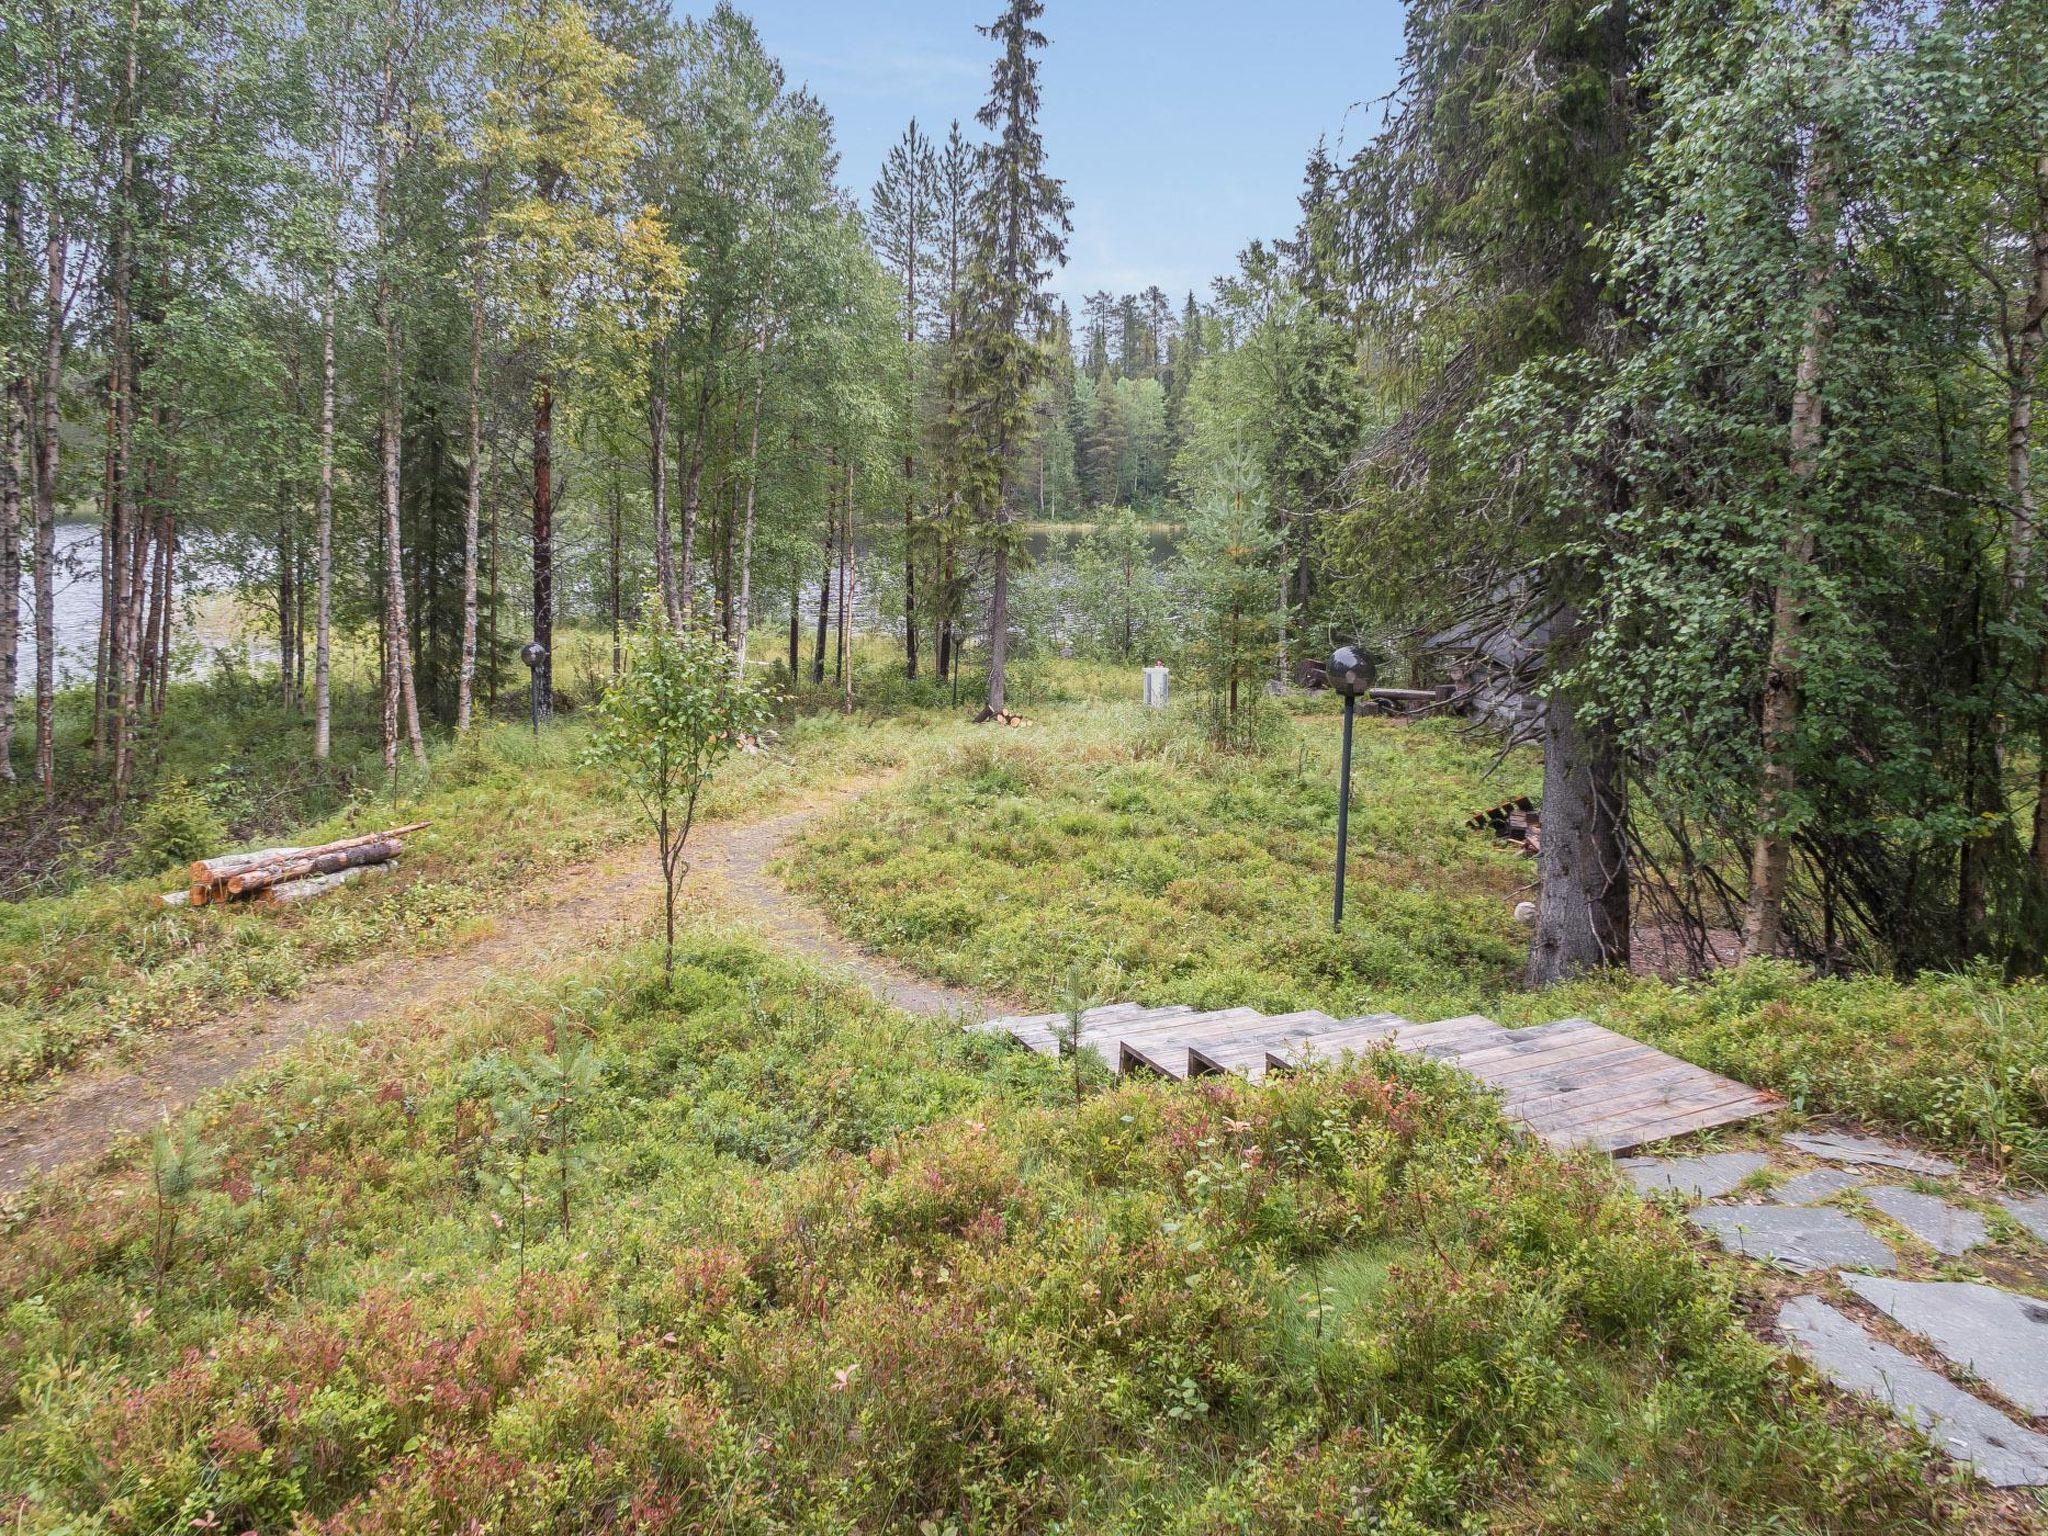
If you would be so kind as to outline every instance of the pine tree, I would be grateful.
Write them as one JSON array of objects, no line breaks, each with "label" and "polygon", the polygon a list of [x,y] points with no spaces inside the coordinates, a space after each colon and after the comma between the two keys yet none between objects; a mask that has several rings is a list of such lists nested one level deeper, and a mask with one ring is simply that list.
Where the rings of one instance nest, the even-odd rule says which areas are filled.
[{"label": "pine tree", "polygon": [[982,179],[975,206],[973,256],[966,278],[965,343],[960,351],[956,409],[963,418],[964,485],[991,561],[989,678],[984,720],[1005,714],[1010,575],[1016,540],[1008,493],[1012,457],[1030,424],[1032,390],[1049,366],[1042,334],[1052,311],[1045,283],[1054,268],[1064,264],[1071,206],[1061,182],[1049,174],[1037,121],[1040,108],[1037,53],[1047,40],[1033,25],[1043,13],[1041,0],[1012,0],[996,21],[980,30],[1001,46],[988,98],[976,120],[997,135],[982,156]]},{"label": "pine tree", "polygon": [[[931,142],[913,119],[896,145],[891,147],[871,196],[871,232],[878,254],[900,284],[905,345],[904,418],[907,426],[915,424],[918,345],[924,329],[925,311],[930,308],[936,253],[932,243],[939,196],[939,165]],[[904,624],[906,677],[914,680],[918,674],[917,562],[918,551],[916,458],[914,432],[906,432],[902,460],[904,508]]]}]

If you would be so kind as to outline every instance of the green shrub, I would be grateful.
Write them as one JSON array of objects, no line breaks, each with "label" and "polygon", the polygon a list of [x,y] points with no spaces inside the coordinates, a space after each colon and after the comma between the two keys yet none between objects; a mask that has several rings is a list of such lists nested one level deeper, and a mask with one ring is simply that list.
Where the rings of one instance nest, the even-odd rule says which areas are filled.
[{"label": "green shrub", "polygon": [[221,852],[229,834],[220,816],[205,798],[181,777],[173,777],[160,786],[137,819],[131,861],[137,873],[152,874]]}]

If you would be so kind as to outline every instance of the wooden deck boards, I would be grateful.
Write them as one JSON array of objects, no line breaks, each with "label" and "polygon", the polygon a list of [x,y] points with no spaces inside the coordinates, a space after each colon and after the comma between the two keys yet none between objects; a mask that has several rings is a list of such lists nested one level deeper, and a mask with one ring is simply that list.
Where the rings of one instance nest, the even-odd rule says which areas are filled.
[{"label": "wooden deck boards", "polygon": [[[1174,1078],[1229,1072],[1258,1077],[1268,1070],[1286,1071],[1387,1045],[1403,1054],[1421,1054],[1459,1067],[1499,1094],[1506,1117],[1553,1145],[1619,1151],[1699,1130],[1765,1115],[1783,1106],[1777,1096],[1749,1088],[1580,1018],[1510,1031],[1477,1014],[1422,1025],[1387,1014],[1338,1020],[1313,1011],[1269,1017],[1249,1008],[1216,1010],[1112,1004],[1085,1011],[1078,1044],[1121,1072],[1148,1072]],[[1049,1013],[992,1019],[978,1029],[1004,1035],[1042,1054],[1058,1055],[1068,1024],[1065,1014]]]}]

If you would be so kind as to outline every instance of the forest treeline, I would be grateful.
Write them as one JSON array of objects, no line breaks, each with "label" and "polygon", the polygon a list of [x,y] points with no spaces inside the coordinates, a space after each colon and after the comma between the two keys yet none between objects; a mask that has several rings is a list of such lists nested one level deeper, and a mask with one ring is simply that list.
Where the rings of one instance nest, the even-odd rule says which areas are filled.
[{"label": "forest treeline", "polygon": [[[1387,668],[1511,702],[1545,757],[1544,844],[1532,981],[1623,961],[1646,914],[1692,947],[1914,969],[1982,956],[2027,969],[2048,943],[2048,556],[2039,537],[2037,402],[2048,286],[2048,14],[1979,0],[1412,1],[1400,85],[1363,143],[1313,148],[1293,229],[1254,243],[1206,293],[1052,296],[1070,212],[1038,127],[1041,5],[1015,0],[982,32],[994,57],[986,106],[971,124],[909,124],[864,195],[848,193],[824,104],[791,83],[735,8],[687,21],[646,0],[0,1],[0,262],[5,389],[0,569],[21,571],[42,640],[10,763],[54,791],[53,526],[68,517],[100,525],[104,603],[84,772],[122,792],[166,695],[182,555],[197,535],[274,609],[281,689],[327,753],[334,656],[352,646],[377,684],[386,765],[496,704],[526,643],[561,622],[630,623],[644,597],[721,630],[744,667],[752,633],[787,619],[786,670],[850,687],[848,609],[880,614],[909,677],[955,678],[967,653],[999,714],[1011,646],[1046,642],[1039,599],[1018,584],[1030,524],[1086,521],[1084,622],[1059,627],[1116,656],[1183,646],[1205,691],[1232,697],[1345,639],[1371,639]],[[1147,521],[1187,529],[1177,574],[1148,578]]]},{"label": "forest treeline", "polygon": [[[6,5],[0,136],[5,399],[0,568],[24,573],[37,674],[24,690],[27,772],[55,793],[54,527],[69,518],[100,526],[102,608],[88,762],[119,796],[135,775],[136,746],[165,707],[181,566],[195,539],[273,608],[281,693],[311,717],[311,754],[327,757],[337,649],[366,636],[382,702],[385,763],[424,753],[423,720],[463,729],[561,620],[627,621],[651,592],[677,621],[710,618],[732,643],[738,667],[771,600],[792,613],[801,594],[823,597],[812,668],[845,644],[854,547],[894,549],[908,668],[950,673],[980,593],[1000,603],[1016,536],[1010,514],[1076,483],[1071,456],[1054,476],[1023,463],[1041,437],[1058,315],[1046,279],[1063,258],[1067,204],[1037,137],[1037,5],[1018,0],[983,30],[996,54],[987,109],[936,143],[913,124],[866,207],[840,188],[831,121],[820,101],[789,83],[748,19],[728,5],[692,21],[640,0],[354,0],[257,4],[24,0]],[[10,741],[22,638],[0,631],[0,734]],[[990,655],[990,705],[1002,708],[1001,654]],[[539,665],[540,706],[552,706],[552,657]]]},{"label": "forest treeline", "polygon": [[[1697,954],[1738,933],[1744,952],[1915,968],[1981,956],[2036,967],[2048,942],[2048,565],[2039,535],[2040,369],[2048,294],[2048,9],[2026,4],[1703,0],[1585,6],[1544,0],[1414,0],[1401,81],[1381,129],[1351,154],[1311,158],[1299,230],[1283,247],[1299,349],[1328,348],[1247,416],[1294,440],[1269,444],[1275,509],[1312,511],[1299,602],[1375,622],[1396,653],[1473,660],[1540,693],[1545,842],[1531,980],[1624,960],[1643,912],[1682,924]],[[1363,423],[1341,474],[1320,451]],[[1254,249],[1242,277],[1255,281],[1274,256]]]}]

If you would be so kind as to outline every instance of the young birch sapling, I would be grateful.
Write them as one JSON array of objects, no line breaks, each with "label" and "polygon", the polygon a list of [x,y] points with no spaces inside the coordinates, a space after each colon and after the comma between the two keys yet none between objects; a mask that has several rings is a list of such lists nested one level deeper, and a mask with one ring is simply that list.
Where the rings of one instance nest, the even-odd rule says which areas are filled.
[{"label": "young birch sapling", "polygon": [[744,741],[758,733],[767,717],[767,695],[736,674],[731,650],[719,636],[702,626],[670,627],[658,596],[644,603],[645,618],[628,652],[625,668],[595,707],[596,724],[584,756],[586,764],[606,772],[625,796],[638,804],[654,830],[664,884],[665,980],[673,980],[676,889],[700,794],[719,763]]}]

